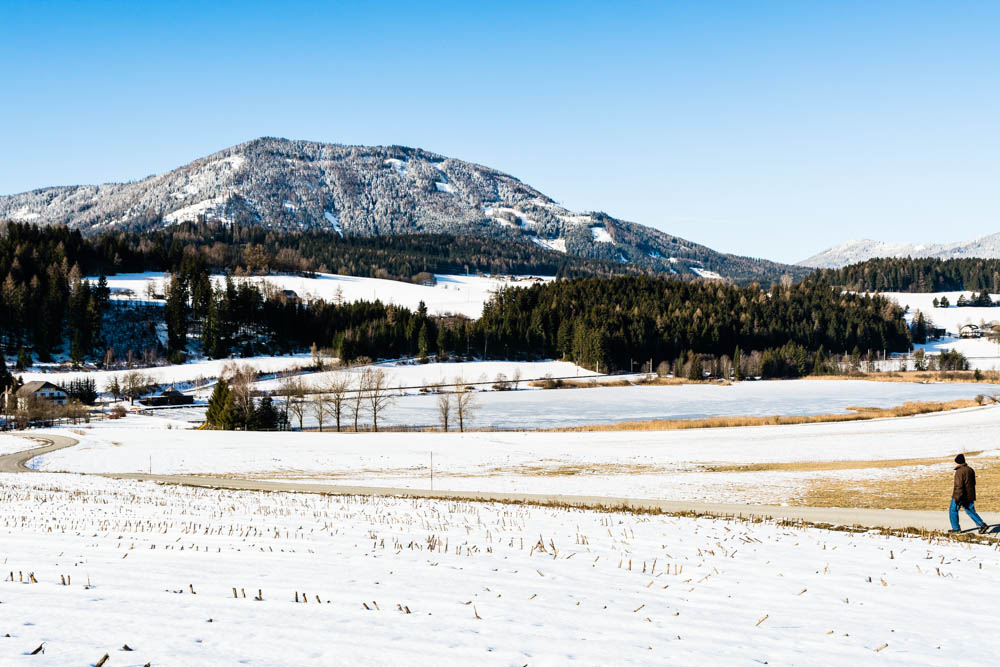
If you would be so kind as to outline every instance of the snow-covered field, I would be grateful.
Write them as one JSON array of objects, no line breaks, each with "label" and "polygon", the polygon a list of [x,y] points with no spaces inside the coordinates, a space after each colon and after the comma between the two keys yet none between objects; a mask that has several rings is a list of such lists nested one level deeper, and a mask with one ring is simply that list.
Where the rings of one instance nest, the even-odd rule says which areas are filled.
[{"label": "snow-covered field", "polygon": [[[398,281],[320,273],[314,278],[286,275],[276,275],[237,278],[236,281],[248,281],[258,285],[266,282],[281,290],[293,290],[303,299],[319,298],[329,301],[341,299],[346,302],[376,299],[415,310],[422,300],[431,314],[458,314],[477,319],[482,313],[482,305],[500,288],[514,286],[530,286],[534,282],[524,275],[510,280],[506,277],[488,277],[465,275],[436,275],[437,285],[426,286]],[[153,272],[134,274],[119,274],[106,278],[116,298],[148,299],[150,294],[163,294],[163,284],[166,274]],[[224,276],[212,276],[213,281],[217,287],[224,282]],[[133,296],[126,296],[123,290],[129,290]],[[96,276],[87,278],[96,282]],[[548,281],[552,277],[540,277]]]},{"label": "snow-covered field", "polygon": [[[718,429],[576,433],[513,432],[505,433],[252,433],[154,429],[152,417],[140,429],[128,428],[132,416],[69,433],[64,429],[53,431],[81,439],[80,445],[35,458],[30,465],[44,471],[99,472],[152,472],[158,474],[224,474],[267,479],[425,489],[430,487],[430,456],[433,451],[435,490],[488,491],[755,503],[792,501],[804,491],[806,481],[819,478],[868,479],[897,474],[891,467],[836,471],[705,472],[709,464],[871,460],[951,456],[959,452],[986,450],[994,456],[1000,434],[1000,405],[907,418],[857,422]],[[951,468],[941,463],[941,474],[947,478]]]},{"label": "snow-covered field", "polygon": [[42,665],[94,664],[107,652],[109,665],[178,664],[194,665],[387,664],[469,665],[814,664],[985,665],[996,660],[991,637],[997,609],[990,592],[1000,586],[1000,556],[992,547],[731,521],[438,501],[202,490],[62,475],[23,475],[2,477],[0,545],[5,580],[0,585],[0,663]]},{"label": "snow-covered field", "polygon": [[8,454],[26,450],[38,446],[37,443],[22,438],[4,434],[0,434],[0,455]]}]

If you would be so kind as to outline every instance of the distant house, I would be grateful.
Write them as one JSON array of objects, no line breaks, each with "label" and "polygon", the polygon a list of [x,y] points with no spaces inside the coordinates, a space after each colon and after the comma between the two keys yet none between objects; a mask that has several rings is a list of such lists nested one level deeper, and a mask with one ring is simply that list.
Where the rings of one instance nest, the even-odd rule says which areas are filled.
[{"label": "distant house", "polygon": [[[8,391],[5,395],[5,403],[9,409],[14,408],[21,410],[25,409],[32,400],[46,401],[54,405],[66,405],[68,401],[68,394],[65,389],[46,381],[33,381],[25,384],[12,394]],[[16,402],[16,406],[10,404]]]},{"label": "distant house", "polygon": [[946,334],[946,330],[943,328],[931,326],[927,330],[927,335],[929,339],[934,340],[943,338]]},{"label": "distant house", "polygon": [[172,385],[158,395],[148,397],[140,401],[141,404],[148,406],[183,405],[188,405],[192,404],[194,400],[193,396],[186,395],[177,390]]},{"label": "distant house", "polygon": [[289,303],[297,303],[301,302],[301,299],[295,291],[290,289],[282,290],[280,296],[283,301]]},{"label": "distant house", "polygon": [[983,336],[983,332],[977,324],[967,324],[960,327],[959,334],[961,338],[979,338]]}]

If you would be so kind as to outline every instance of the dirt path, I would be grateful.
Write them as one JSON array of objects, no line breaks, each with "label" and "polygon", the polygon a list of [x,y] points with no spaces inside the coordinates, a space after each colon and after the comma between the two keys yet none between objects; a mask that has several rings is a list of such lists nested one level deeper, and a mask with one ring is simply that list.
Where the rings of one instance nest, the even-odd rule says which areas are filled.
[{"label": "dirt path", "polygon": [[[946,506],[940,511],[891,510],[715,503],[592,496],[464,491],[436,491],[387,487],[349,486],[241,479],[196,475],[169,475],[138,473],[104,473],[99,475],[107,478],[135,480],[213,489],[306,493],[336,495],[370,495],[415,498],[452,499],[558,505],[582,508],[627,508],[658,511],[666,513],[695,513],[701,515],[759,517],[806,521],[812,523],[894,529],[911,528],[934,531],[946,531],[949,527]],[[75,445],[77,441],[69,437],[48,435],[31,437],[44,446],[0,457],[0,472],[36,472],[25,466],[29,460],[40,455]],[[1000,534],[1000,513],[982,513],[982,517],[993,526],[992,535]],[[968,531],[972,522],[962,513],[962,523]]]}]

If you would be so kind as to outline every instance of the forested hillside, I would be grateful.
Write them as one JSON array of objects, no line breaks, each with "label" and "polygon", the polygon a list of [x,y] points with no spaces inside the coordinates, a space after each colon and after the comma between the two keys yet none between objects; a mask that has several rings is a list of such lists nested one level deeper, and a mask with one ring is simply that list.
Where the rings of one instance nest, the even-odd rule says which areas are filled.
[{"label": "forested hillside", "polygon": [[767,352],[780,357],[780,363],[789,366],[789,375],[801,374],[816,365],[822,366],[825,353],[909,350],[910,338],[900,306],[884,298],[846,294],[824,285],[773,286],[767,291],[756,285],[744,287],[706,283],[695,283],[644,277],[579,279],[504,291],[488,304],[475,328],[482,333],[483,352],[489,356],[534,355],[565,357],[583,365],[613,370],[629,369],[632,362],[673,360],[688,354],[735,355],[735,350]]},{"label": "forested hillside", "polygon": [[[908,350],[911,341],[899,307],[888,300],[844,293],[817,280],[797,285],[762,287],[646,276],[570,277],[574,272],[601,273],[606,267],[598,263],[548,265],[549,256],[524,247],[493,254],[476,239],[427,237],[335,240],[318,231],[287,235],[213,225],[186,225],[149,234],[109,234],[88,238],[62,227],[41,228],[12,224],[0,236],[0,347],[21,366],[62,353],[79,363],[92,362],[107,366],[170,360],[178,363],[194,352],[215,358],[306,350],[314,343],[345,358],[450,355],[496,358],[564,358],[604,371],[627,370],[635,364],[689,362],[701,355],[728,359],[738,369],[741,349],[747,373],[780,376],[823,371],[828,353]],[[503,290],[485,307],[482,319],[440,318],[379,302],[344,304],[288,299],[269,286],[258,287],[228,275],[223,284],[213,286],[209,274],[229,265],[244,273],[330,268],[326,263],[345,262],[356,271],[418,278],[421,271],[451,270],[459,262],[471,268],[505,266],[510,270],[555,269],[562,279],[547,284]],[[126,271],[161,270],[172,274],[164,290],[165,306],[112,300],[102,275],[95,285],[81,278],[110,269]]]},{"label": "forested hillside", "polygon": [[178,267],[185,256],[197,256],[211,271],[253,275],[324,272],[410,281],[422,273],[469,273],[559,275],[606,275],[651,272],[632,265],[564,255],[523,241],[498,242],[480,237],[428,234],[345,238],[330,230],[278,232],[257,226],[215,223],[182,223],[165,229],[146,232],[110,232],[86,238],[81,242],[89,249],[86,257],[88,274],[153,270],[170,272]]},{"label": "forested hillside", "polygon": [[840,287],[854,291],[932,292],[957,291],[961,290],[1000,293],[1000,259],[963,258],[959,259],[907,258],[878,258],[837,269],[821,269],[807,279],[812,282]]}]

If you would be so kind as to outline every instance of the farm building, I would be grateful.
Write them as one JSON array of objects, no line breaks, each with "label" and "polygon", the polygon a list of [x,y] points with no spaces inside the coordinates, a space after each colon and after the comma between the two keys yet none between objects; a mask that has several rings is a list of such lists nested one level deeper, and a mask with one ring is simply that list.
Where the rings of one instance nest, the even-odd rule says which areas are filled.
[{"label": "farm building", "polygon": [[33,381],[25,384],[13,393],[8,391],[4,395],[4,403],[10,409],[24,409],[32,399],[44,400],[55,405],[65,405],[68,401],[68,395],[65,389],[47,381]]},{"label": "farm building", "polygon": [[183,405],[189,405],[193,403],[194,399],[192,396],[186,395],[177,390],[172,385],[158,395],[148,397],[140,401],[143,405],[150,406]]},{"label": "farm building", "polygon": [[977,324],[966,324],[961,326],[959,333],[961,338],[979,338],[983,336],[983,331]]}]

